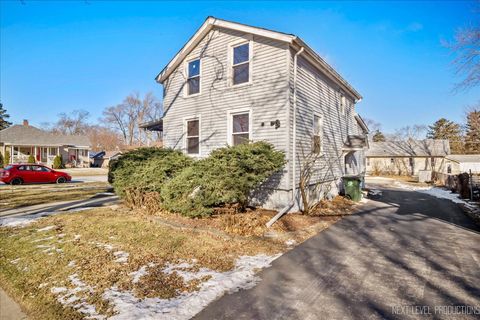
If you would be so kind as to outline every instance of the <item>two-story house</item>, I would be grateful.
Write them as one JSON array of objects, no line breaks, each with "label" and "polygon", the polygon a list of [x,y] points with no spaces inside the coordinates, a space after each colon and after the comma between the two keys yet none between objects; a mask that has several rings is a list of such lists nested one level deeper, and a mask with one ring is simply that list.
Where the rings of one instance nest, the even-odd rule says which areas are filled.
[{"label": "two-story house", "polygon": [[164,146],[179,149],[194,157],[205,157],[215,148],[251,141],[265,140],[284,152],[288,161],[282,172],[269,182],[257,197],[257,202],[265,207],[279,209],[298,200],[298,186],[302,168],[306,158],[316,158],[310,183],[314,198],[338,193],[341,177],[347,174],[361,174],[365,171],[363,150],[367,147],[365,136],[368,130],[365,124],[355,111],[355,104],[363,97],[314,51],[297,36],[208,17],[205,22],[157,76],[156,81],[164,86],[164,115],[162,119]]}]

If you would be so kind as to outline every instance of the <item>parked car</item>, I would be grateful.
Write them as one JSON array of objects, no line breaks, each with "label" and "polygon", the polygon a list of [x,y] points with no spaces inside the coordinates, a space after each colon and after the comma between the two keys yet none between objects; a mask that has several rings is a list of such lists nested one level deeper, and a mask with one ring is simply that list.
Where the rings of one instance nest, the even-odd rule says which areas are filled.
[{"label": "parked car", "polygon": [[43,165],[37,164],[12,164],[0,171],[0,181],[1,181],[7,184],[18,185],[26,183],[63,183],[71,180],[71,176],[66,173],[54,170]]}]

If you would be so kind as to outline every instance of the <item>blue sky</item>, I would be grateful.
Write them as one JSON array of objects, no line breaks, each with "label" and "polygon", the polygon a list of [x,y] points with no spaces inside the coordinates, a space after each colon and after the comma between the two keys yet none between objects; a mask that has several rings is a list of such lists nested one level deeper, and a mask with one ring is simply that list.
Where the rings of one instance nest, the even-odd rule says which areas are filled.
[{"label": "blue sky", "polygon": [[143,94],[152,90],[159,99],[162,94],[161,86],[155,83],[154,77],[182,46],[209,15],[298,35],[339,71],[365,98],[357,106],[357,111],[363,116],[380,122],[385,132],[389,132],[406,125],[429,124],[441,117],[463,122],[465,107],[480,102],[480,88],[454,94],[451,90],[459,79],[454,77],[449,50],[442,45],[442,40],[451,40],[455,31],[473,20],[474,2],[290,2],[282,1],[260,2],[163,2],[93,1],[43,2],[26,0],[23,4],[18,1],[0,1],[1,44],[0,51],[1,101],[10,113],[13,122],[18,123],[25,118],[34,124],[56,120],[58,113],[84,108],[90,112],[92,122],[96,122],[104,108],[121,102],[124,97],[135,90]]}]

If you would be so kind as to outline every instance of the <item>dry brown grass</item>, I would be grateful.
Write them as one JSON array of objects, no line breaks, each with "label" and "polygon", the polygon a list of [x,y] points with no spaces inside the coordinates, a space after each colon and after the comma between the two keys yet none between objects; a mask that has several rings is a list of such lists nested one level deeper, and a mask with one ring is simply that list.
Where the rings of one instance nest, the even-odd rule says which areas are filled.
[{"label": "dry brown grass", "polygon": [[340,196],[336,196],[333,200],[322,200],[311,210],[309,215],[316,216],[340,216],[350,214],[353,212],[356,203],[344,197]]},{"label": "dry brown grass", "polygon": [[98,193],[110,190],[112,188],[106,183],[99,182],[97,183],[87,183],[48,184],[36,185],[6,186],[0,187],[0,210],[5,209],[9,209],[52,202],[73,200],[86,199]]},{"label": "dry brown grass", "polygon": [[[285,245],[277,241],[255,238],[234,238],[228,239],[198,230],[181,230],[154,223],[142,216],[136,215],[127,211],[100,208],[71,214],[62,214],[45,218],[25,228],[0,228],[0,285],[22,304],[30,317],[34,319],[80,319],[79,314],[71,308],[63,308],[49,290],[53,287],[73,287],[68,280],[69,275],[76,274],[84,282],[95,289],[91,294],[84,293],[84,297],[102,313],[108,315],[112,314],[112,307],[101,297],[104,290],[116,285],[123,290],[131,290],[139,297],[151,297],[170,298],[182,291],[197,290],[200,282],[207,279],[196,280],[185,283],[177,273],[166,274],[161,271],[167,263],[177,263],[196,259],[196,268],[203,267],[218,271],[225,271],[233,268],[235,260],[241,255],[274,254],[285,250]],[[148,276],[142,277],[138,283],[134,284],[130,273],[152,262]],[[128,264],[116,263],[114,253],[117,249],[129,253]],[[53,225],[53,229],[41,232],[36,230]],[[105,244],[111,245],[113,250],[106,250]],[[75,261],[75,267],[68,266],[71,261]],[[50,247],[55,249],[43,252]],[[36,247],[40,245],[49,247]]]}]

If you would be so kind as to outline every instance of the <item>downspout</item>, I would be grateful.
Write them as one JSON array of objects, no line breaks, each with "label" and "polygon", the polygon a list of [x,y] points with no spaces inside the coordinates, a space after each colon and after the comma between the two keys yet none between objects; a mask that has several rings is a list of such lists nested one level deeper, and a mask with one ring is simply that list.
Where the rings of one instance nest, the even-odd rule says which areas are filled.
[{"label": "downspout", "polygon": [[295,205],[296,192],[297,188],[296,179],[296,131],[297,97],[297,64],[298,56],[304,51],[304,47],[301,47],[299,51],[294,55],[294,64],[293,87],[293,120],[292,155],[292,170],[293,178],[292,195],[290,203],[278,212],[271,220],[266,223],[266,226],[269,228]]}]

